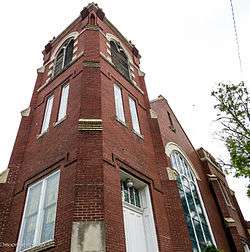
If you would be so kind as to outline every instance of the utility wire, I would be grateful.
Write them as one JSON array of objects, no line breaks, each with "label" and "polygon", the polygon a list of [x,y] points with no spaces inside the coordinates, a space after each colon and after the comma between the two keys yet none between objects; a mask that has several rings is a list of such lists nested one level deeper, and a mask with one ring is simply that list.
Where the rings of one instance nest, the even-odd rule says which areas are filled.
[{"label": "utility wire", "polygon": [[234,29],[235,39],[236,41],[237,51],[239,63],[241,73],[243,73],[242,64],[241,56],[240,52],[240,48],[238,35],[237,28],[236,24],[235,13],[232,0],[230,0],[230,2],[232,14]]}]

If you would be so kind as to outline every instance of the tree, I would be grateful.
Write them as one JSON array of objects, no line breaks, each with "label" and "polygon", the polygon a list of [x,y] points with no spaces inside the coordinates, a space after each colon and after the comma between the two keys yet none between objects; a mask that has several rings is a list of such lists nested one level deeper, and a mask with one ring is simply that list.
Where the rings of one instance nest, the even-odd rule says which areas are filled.
[{"label": "tree", "polygon": [[[212,91],[212,96],[216,98],[217,103],[214,107],[218,112],[217,117],[217,121],[222,125],[222,129],[219,133],[220,138],[223,140],[228,150],[230,155],[231,163],[229,164],[222,162],[222,164],[226,170],[234,171],[234,175],[237,177],[243,176],[244,177],[250,178],[250,109],[249,111],[250,103],[250,97],[246,86],[244,82],[240,82],[239,84],[228,83],[228,84],[223,83],[219,83],[216,90]],[[248,189],[248,195],[250,198],[250,183]]]},{"label": "tree", "polygon": [[209,245],[202,251],[205,252],[224,252],[220,250],[219,250],[213,245]]}]

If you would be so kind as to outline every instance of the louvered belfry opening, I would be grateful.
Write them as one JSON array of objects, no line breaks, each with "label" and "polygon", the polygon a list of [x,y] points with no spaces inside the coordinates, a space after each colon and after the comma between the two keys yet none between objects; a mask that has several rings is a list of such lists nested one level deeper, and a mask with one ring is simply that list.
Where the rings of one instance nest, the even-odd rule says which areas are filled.
[{"label": "louvered belfry opening", "polygon": [[55,62],[54,72],[54,76],[58,75],[61,71],[71,63],[73,56],[74,42],[73,38],[70,38],[65,41],[65,42],[59,50],[59,51],[56,57]]},{"label": "louvered belfry opening", "polygon": [[111,53],[112,61],[122,75],[128,80],[130,80],[129,67],[128,57],[126,55],[124,51],[120,45],[116,42],[115,41],[111,41],[110,43],[111,49]]}]

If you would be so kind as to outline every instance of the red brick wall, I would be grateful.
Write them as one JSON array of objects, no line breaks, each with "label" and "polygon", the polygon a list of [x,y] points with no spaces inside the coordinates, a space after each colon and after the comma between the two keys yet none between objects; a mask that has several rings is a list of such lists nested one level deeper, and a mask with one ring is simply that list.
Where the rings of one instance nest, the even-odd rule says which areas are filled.
[{"label": "red brick wall", "polygon": [[[70,251],[70,244],[73,221],[96,220],[104,220],[106,232],[106,246],[107,252],[125,252],[125,241],[122,204],[120,188],[120,170],[122,169],[141,180],[149,186],[151,197],[158,241],[160,252],[171,251],[191,251],[191,246],[175,181],[169,181],[166,172],[166,167],[171,165],[164,152],[164,147],[167,142],[174,141],[182,147],[196,168],[200,178],[199,185],[202,195],[206,202],[206,207],[218,246],[226,251],[230,251],[215,202],[211,194],[201,162],[185,134],[173,115],[173,120],[177,130],[175,134],[169,129],[166,113],[170,109],[164,100],[152,103],[153,109],[157,111],[158,120],[150,117],[150,106],[143,76],[139,68],[139,58],[133,54],[133,46],[106,21],[97,18],[98,27],[88,25],[88,17],[83,20],[79,17],[61,34],[57,38],[50,42],[50,49],[44,51],[44,71],[40,70],[30,103],[31,111],[29,117],[23,117],[14,147],[9,166],[13,186],[5,196],[1,185],[0,190],[0,199],[6,202],[7,194],[11,202],[5,215],[0,211],[1,217],[6,219],[6,227],[0,237],[5,243],[17,243],[27,190],[32,183],[44,177],[55,170],[60,168],[60,180],[55,233],[56,246],[46,251]],[[58,76],[47,81],[51,66],[50,58],[55,49],[65,36],[74,31],[79,32],[77,48],[78,59]],[[107,42],[106,33],[110,33],[118,37],[124,47],[128,52],[131,58],[134,71],[133,81],[127,81],[106,58],[109,56]],[[116,120],[113,87],[118,82],[122,89],[126,126]],[[57,120],[62,85],[69,82],[69,97],[66,119],[59,124],[54,124]],[[50,94],[54,94],[54,103],[48,132],[39,137],[47,98]],[[133,132],[128,100],[129,95],[136,100],[142,138]],[[102,131],[79,132],[78,127],[78,119],[102,119]],[[5,251],[14,251],[14,248],[5,248]],[[0,231],[3,225],[0,221]]]},{"label": "red brick wall", "polygon": [[[221,209],[217,204],[208,182],[206,174],[210,171],[201,161],[197,153],[178,121],[168,104],[166,100],[162,97],[161,97],[151,103],[152,109],[156,112],[158,119],[163,141],[164,146],[169,142],[173,142],[177,144],[186,154],[195,168],[200,180],[197,180],[203,200],[213,232],[218,248],[222,249],[225,251],[232,251],[231,241],[225,230],[225,226],[223,222],[223,218],[221,215],[221,210],[226,209],[226,205]],[[239,218],[235,210],[233,214],[236,220],[240,233],[242,234],[243,227],[240,225],[238,220]],[[169,128],[170,122],[168,116],[168,111],[170,113],[173,123],[175,130],[175,132]],[[224,203],[224,199],[221,193],[220,201]],[[241,246],[240,248],[238,244],[237,251],[241,251]],[[182,229],[182,226],[176,226],[177,229]],[[212,167],[213,171],[216,170]],[[217,175],[220,177],[220,174]]]}]

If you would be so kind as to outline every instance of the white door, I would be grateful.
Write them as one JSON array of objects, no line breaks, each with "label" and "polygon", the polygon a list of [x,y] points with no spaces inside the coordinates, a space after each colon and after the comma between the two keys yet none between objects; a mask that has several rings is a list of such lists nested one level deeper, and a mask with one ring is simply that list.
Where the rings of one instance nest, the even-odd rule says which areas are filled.
[{"label": "white door", "polygon": [[148,252],[147,247],[147,243],[146,239],[145,230],[143,219],[143,212],[136,209],[136,210],[131,207],[127,206],[124,205],[123,209],[124,221],[125,230],[126,246],[126,252]]}]

